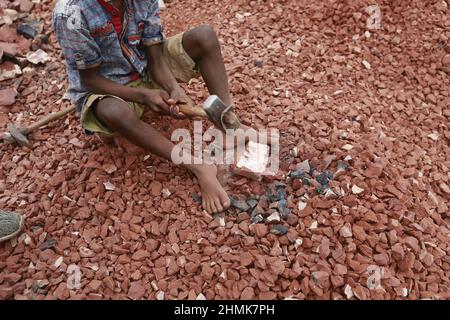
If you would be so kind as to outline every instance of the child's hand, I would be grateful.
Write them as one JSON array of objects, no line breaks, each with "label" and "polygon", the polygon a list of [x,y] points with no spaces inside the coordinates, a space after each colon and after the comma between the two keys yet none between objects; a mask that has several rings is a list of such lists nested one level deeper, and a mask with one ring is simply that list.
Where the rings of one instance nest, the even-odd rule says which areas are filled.
[{"label": "child's hand", "polygon": [[178,86],[174,89],[173,89],[170,95],[169,104],[174,105],[180,104],[184,104],[191,108],[194,108],[195,106],[194,102],[189,98],[183,89],[179,86]]},{"label": "child's hand", "polygon": [[162,114],[171,115],[175,117],[180,117],[183,115],[179,111],[178,107],[172,103],[170,103],[170,97],[166,91],[157,89],[142,89],[141,93],[142,97],[142,103],[150,108],[153,112]]}]

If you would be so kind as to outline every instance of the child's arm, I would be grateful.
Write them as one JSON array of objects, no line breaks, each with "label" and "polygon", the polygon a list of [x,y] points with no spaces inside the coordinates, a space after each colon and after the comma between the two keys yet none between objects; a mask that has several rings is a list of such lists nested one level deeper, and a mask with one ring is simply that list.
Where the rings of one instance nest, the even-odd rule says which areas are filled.
[{"label": "child's arm", "polygon": [[153,80],[156,82],[170,94],[170,98],[169,103],[173,105],[180,103],[186,104],[191,107],[195,107],[193,101],[187,96],[185,92],[178,83],[172,73],[166,61],[163,56],[162,49],[162,44],[154,44],[154,45],[146,47],[146,51],[149,63],[148,68]]},{"label": "child's arm", "polygon": [[137,103],[148,106],[155,112],[169,114],[170,112],[170,107],[168,102],[170,97],[164,90],[153,90],[145,88],[133,88],[119,84],[102,76],[99,71],[100,67],[95,67],[79,71],[82,84],[86,87],[87,90],[93,93],[100,94],[111,95],[119,97],[126,101],[136,102]]},{"label": "child's arm", "polygon": [[162,43],[158,43],[150,46],[145,47],[148,60],[148,71],[150,72],[152,79],[156,82],[165,90],[170,93],[180,87],[170,69],[166,61],[163,56]]},{"label": "child's arm", "polygon": [[137,102],[150,107],[153,111],[168,114],[170,109],[168,102],[169,96],[165,91],[161,90],[140,89],[132,88],[118,84],[102,76],[99,71],[103,61],[100,48],[87,29],[87,24],[80,12],[78,14],[72,13],[75,18],[68,19],[67,14],[57,13],[53,15],[53,27],[67,63],[71,67],[79,71],[81,81],[88,91],[93,93],[111,95],[117,96],[127,101]]},{"label": "child's arm", "polygon": [[186,94],[176,80],[163,55],[163,43],[165,38],[159,15],[158,1],[142,1],[141,4],[147,3],[148,8],[146,9],[147,15],[144,21],[145,26],[142,39],[145,47],[148,63],[148,71],[154,81],[170,94],[169,104],[174,105],[181,103],[186,104],[191,107],[194,107],[194,103]]}]

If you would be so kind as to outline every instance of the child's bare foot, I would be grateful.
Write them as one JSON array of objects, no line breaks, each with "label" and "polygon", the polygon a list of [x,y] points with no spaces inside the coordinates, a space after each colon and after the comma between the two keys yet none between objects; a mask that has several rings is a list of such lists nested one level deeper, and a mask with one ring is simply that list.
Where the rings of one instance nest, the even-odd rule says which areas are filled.
[{"label": "child's bare foot", "polygon": [[119,134],[115,134],[113,137],[115,143],[117,147],[125,152],[130,155],[139,155],[145,152],[146,151],[142,148],[132,143],[127,139]]},{"label": "child's bare foot", "polygon": [[264,142],[259,139],[263,139],[265,138],[264,144],[271,145],[275,142],[278,141],[278,138],[274,131],[269,128],[266,133],[260,136],[260,132],[258,129],[252,128],[243,124],[242,123],[239,129],[245,134],[246,133],[254,132],[254,136],[253,134],[247,134],[249,135],[245,137],[245,143],[247,143],[251,141],[258,143],[262,143]]},{"label": "child's bare foot", "polygon": [[209,213],[216,213],[221,212],[230,207],[230,200],[226,192],[223,188],[219,182],[217,178],[217,170],[216,166],[212,165],[206,165],[202,165],[196,166],[196,168],[192,170],[198,179],[202,194],[202,205],[205,210]]},{"label": "child's bare foot", "polygon": [[139,155],[141,154],[146,151],[142,148],[130,142],[124,137],[119,134],[105,135],[107,134],[100,133],[96,133],[96,138],[104,144],[112,146],[115,144],[118,148],[122,150],[131,155]]},{"label": "child's bare foot", "polygon": [[114,143],[114,139],[112,135],[107,135],[103,133],[95,133],[95,135],[96,139],[100,141],[102,143],[108,145],[112,145]]},{"label": "child's bare foot", "polygon": [[[278,140],[277,134],[273,130],[267,129],[266,133],[261,133],[258,129],[252,128],[243,124],[241,124],[240,128],[228,135],[223,132],[221,136],[215,137],[220,140],[214,140],[213,143],[216,146],[226,150],[237,148],[237,143],[242,142],[246,144],[251,141],[258,143],[262,143],[266,144],[270,146],[271,145]],[[262,141],[263,138],[266,141]]]}]

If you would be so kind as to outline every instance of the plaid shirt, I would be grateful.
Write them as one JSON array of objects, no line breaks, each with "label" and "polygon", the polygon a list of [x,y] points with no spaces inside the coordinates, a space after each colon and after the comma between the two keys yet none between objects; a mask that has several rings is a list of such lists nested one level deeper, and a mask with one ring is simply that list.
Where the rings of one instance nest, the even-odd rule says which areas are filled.
[{"label": "plaid shirt", "polygon": [[144,47],[150,45],[163,42],[165,38],[159,16],[158,0],[123,0],[124,6],[123,20],[121,20],[120,12],[107,1],[103,0],[58,0],[53,12],[53,27],[66,60],[69,85],[68,93],[70,98],[77,106],[80,112],[88,93],[81,83],[79,70],[100,66],[101,75],[120,84],[126,84],[146,75],[147,60]]}]

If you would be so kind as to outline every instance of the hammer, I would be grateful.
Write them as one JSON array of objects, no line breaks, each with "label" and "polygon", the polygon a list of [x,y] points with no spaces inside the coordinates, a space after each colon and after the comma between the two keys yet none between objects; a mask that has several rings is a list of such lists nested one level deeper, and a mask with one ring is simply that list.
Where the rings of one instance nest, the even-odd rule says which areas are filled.
[{"label": "hammer", "polygon": [[207,99],[203,104],[203,108],[198,107],[190,108],[185,105],[179,105],[179,111],[189,117],[198,117],[207,118],[214,123],[214,125],[224,131],[228,129],[238,129],[240,126],[240,122],[238,118],[234,112],[232,106],[227,106],[219,97],[215,95],[210,95]]},{"label": "hammer", "polygon": [[54,120],[60,119],[67,114],[72,112],[75,110],[75,106],[71,106],[62,110],[48,115],[31,125],[25,128],[20,129],[15,126],[11,124],[8,127],[8,132],[4,133],[2,137],[0,137],[0,141],[6,141],[11,143],[15,143],[21,146],[31,147],[31,144],[27,138],[27,135],[31,132],[45,125]]},{"label": "hammer", "polygon": [[[228,129],[238,129],[240,125],[240,121],[235,114],[232,107],[224,104],[219,97],[212,95],[203,103],[203,108],[199,107],[191,108],[184,105],[180,105],[179,108],[182,113],[189,117],[196,117],[209,118],[216,126],[224,131]],[[48,115],[42,119],[27,127],[20,129],[11,124],[8,127],[8,131],[0,137],[0,141],[6,141],[11,143],[15,143],[21,146],[31,147],[31,144],[27,138],[27,135],[31,132],[45,125],[54,120],[59,119],[75,110],[76,106],[71,106],[59,111]]]}]

